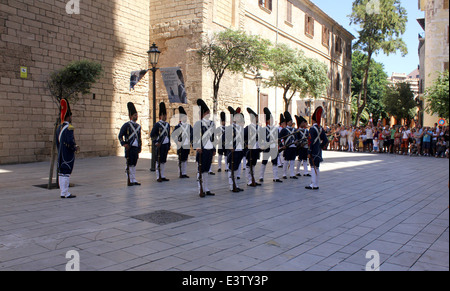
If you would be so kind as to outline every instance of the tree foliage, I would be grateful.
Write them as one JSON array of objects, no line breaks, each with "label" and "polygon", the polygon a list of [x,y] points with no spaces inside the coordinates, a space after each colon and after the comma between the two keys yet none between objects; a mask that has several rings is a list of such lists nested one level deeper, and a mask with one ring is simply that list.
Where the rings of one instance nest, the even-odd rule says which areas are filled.
[{"label": "tree foliage", "polygon": [[407,47],[401,36],[406,32],[407,16],[406,8],[401,7],[401,0],[354,0],[352,12],[350,16],[350,24],[354,24],[360,27],[358,31],[359,37],[353,48],[360,50],[367,56],[367,58],[362,85],[363,89],[358,96],[357,103],[358,110],[356,120],[359,124],[359,117],[367,105],[368,87],[370,77],[369,74],[372,58],[381,51],[388,55],[400,51],[404,57],[407,53]]},{"label": "tree foliage", "polygon": [[73,61],[65,67],[51,74],[48,81],[48,88],[54,100],[57,104],[59,109],[59,104],[61,99],[65,98],[74,103],[78,100],[80,94],[89,94],[92,86],[101,76],[103,72],[102,64],[87,60]]},{"label": "tree foliage", "polygon": [[[388,117],[384,102],[384,96],[386,92],[388,84],[388,76],[384,69],[384,65],[372,59],[369,71],[369,77],[370,81],[367,88],[367,104],[360,116],[360,121],[364,123],[369,121],[370,112],[375,120],[386,118]],[[363,83],[365,68],[367,61],[367,55],[358,50],[353,52],[352,57],[352,103],[353,121],[356,125],[356,116],[358,111],[357,100],[359,95],[363,89]]]},{"label": "tree foliage", "polygon": [[408,121],[412,119],[415,114],[414,110],[417,105],[414,99],[414,93],[412,92],[410,84],[405,82],[395,84],[394,86],[388,86],[388,88],[384,100],[386,106],[386,110],[393,116],[398,120],[404,119]]},{"label": "tree foliage", "polygon": [[266,60],[267,52],[270,42],[257,36],[249,35],[245,32],[240,30],[233,30],[229,29],[214,34],[211,38],[205,40],[204,44],[198,52],[201,57],[206,68],[210,69],[214,75],[213,88],[214,114],[216,114],[219,94],[220,84],[226,72],[236,73],[255,72],[262,67]]},{"label": "tree foliage", "polygon": [[329,85],[329,79],[327,75],[327,66],[316,59],[306,57],[302,51],[291,48],[284,44],[280,44],[270,50],[268,60],[269,69],[274,72],[267,83],[266,81],[266,86],[271,87],[279,87],[284,90],[283,97],[285,105],[285,111],[288,111],[291,102],[296,93],[300,93],[300,98],[310,97],[317,98],[326,93],[327,86]]},{"label": "tree foliage", "polygon": [[448,70],[440,74],[432,86],[426,90],[426,99],[428,102],[426,109],[427,113],[432,114],[436,114],[440,117],[445,118],[448,122],[449,118],[449,108],[450,104],[449,99],[449,72]]}]

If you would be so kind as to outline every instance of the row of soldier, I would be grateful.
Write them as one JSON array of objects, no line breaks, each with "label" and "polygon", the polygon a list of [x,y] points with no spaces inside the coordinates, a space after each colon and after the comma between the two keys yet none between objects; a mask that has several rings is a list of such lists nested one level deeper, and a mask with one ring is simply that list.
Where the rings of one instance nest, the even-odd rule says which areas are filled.
[{"label": "row of soldier", "polygon": [[[187,115],[183,107],[179,107],[179,122],[171,133],[170,125],[167,121],[167,112],[165,104],[161,103],[159,107],[159,120],[152,129],[150,136],[153,144],[156,148],[156,178],[159,183],[169,181],[165,174],[165,170],[172,139],[176,143],[179,162],[180,178],[188,178],[187,173],[188,159],[192,148],[196,151],[197,173],[198,188],[200,197],[214,196],[210,189],[209,176],[214,156],[218,153],[219,171],[224,159],[231,192],[243,192],[238,183],[242,166],[246,169],[247,179],[247,185],[253,187],[260,186],[264,179],[266,168],[269,160],[272,164],[274,182],[281,183],[278,172],[280,160],[283,160],[283,178],[287,179],[289,169],[291,179],[298,179],[294,171],[296,157],[300,160],[305,170],[304,174],[311,177],[311,184],[304,188],[315,190],[319,189],[318,183],[319,177],[319,168],[322,161],[322,148],[326,147],[328,141],[324,132],[320,125],[321,116],[323,109],[319,106],[312,118],[314,123],[310,130],[307,129],[307,121],[303,118],[295,115],[298,129],[293,128],[293,121],[291,115],[287,112],[280,115],[280,126],[275,126],[273,116],[268,108],[264,108],[265,127],[258,126],[260,116],[251,109],[247,109],[251,121],[249,125],[245,127],[245,118],[240,108],[234,109],[229,106],[230,124],[226,125],[226,115],[224,111],[220,115],[221,126],[216,127],[211,118],[211,113],[205,102],[200,99],[196,101],[200,112],[200,120],[196,122],[193,127],[189,124]],[[61,117],[62,123],[57,132],[58,160],[61,198],[75,198],[68,191],[69,180],[71,175],[75,158],[75,152],[78,148],[75,141],[71,124],[71,112],[67,100],[61,100]],[[136,179],[136,168],[142,147],[141,126],[137,123],[138,113],[133,103],[129,102],[128,107],[130,121],[123,125],[118,136],[120,143],[124,148],[127,165],[128,186],[136,186],[141,185]],[[262,159],[259,179],[256,179],[255,167],[259,159]],[[307,174],[308,158],[311,166],[311,174]]]}]

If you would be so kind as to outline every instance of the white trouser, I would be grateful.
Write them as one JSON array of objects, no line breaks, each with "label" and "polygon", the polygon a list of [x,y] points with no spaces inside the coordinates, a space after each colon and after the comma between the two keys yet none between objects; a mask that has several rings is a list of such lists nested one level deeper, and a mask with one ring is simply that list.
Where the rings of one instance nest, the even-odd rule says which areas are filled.
[{"label": "white trouser", "polygon": [[273,165],[272,168],[273,172],[273,176],[274,180],[279,180],[278,171],[278,165]]},{"label": "white trouser", "polygon": [[315,169],[312,169],[311,174],[311,182],[310,187],[317,188],[319,187],[319,182],[320,170],[321,169],[317,168],[317,174]]},{"label": "white trouser", "polygon": [[185,162],[181,162],[181,171],[182,175],[187,175],[187,163],[188,163],[186,160]]},{"label": "white trouser", "polygon": [[[248,185],[251,185],[252,183],[252,178],[251,171],[253,168],[253,176],[255,177],[255,167],[254,166],[250,166],[246,168],[246,172],[247,176]],[[256,182],[256,178],[255,178],[255,182]]]},{"label": "white trouser", "polygon": [[70,175],[60,175],[59,178],[59,184],[61,192],[61,197],[67,197],[71,195],[69,192],[70,182]]},{"label": "white trouser", "polygon": [[266,167],[268,165],[261,164],[260,172],[260,176],[259,179],[264,179]]},{"label": "white trouser", "polygon": [[134,166],[130,166],[129,169],[129,175],[130,183],[135,183],[137,182],[136,177],[136,167]]},{"label": "white trouser", "polygon": [[[202,173],[202,183],[203,191],[204,193],[209,192],[210,192],[209,185],[209,178],[208,173]],[[199,193],[200,191],[200,179],[198,172],[197,174],[198,187]]]},{"label": "white trouser", "polygon": [[295,169],[295,160],[288,161],[286,160],[284,161],[283,170],[283,177],[287,177],[287,171],[288,165],[290,168],[290,177],[296,176],[295,175],[294,171]]},{"label": "white trouser", "polygon": [[160,165],[161,177],[159,175],[159,164],[160,163],[156,162],[156,173],[157,179],[164,178],[166,178],[165,173],[165,165],[167,164],[163,163]]}]

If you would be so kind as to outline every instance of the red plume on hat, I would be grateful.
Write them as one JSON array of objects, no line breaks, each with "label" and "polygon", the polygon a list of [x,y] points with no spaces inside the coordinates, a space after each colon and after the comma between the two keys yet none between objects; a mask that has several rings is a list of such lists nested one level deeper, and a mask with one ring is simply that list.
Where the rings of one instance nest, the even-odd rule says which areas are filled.
[{"label": "red plume on hat", "polygon": [[71,116],[72,114],[71,112],[69,103],[67,99],[61,99],[60,103],[61,113],[61,123],[64,123],[65,119],[67,116]]},{"label": "red plume on hat", "polygon": [[312,120],[316,121],[316,123],[320,126],[321,121],[323,112],[323,109],[324,111],[323,107],[319,106],[315,111],[312,117]]}]

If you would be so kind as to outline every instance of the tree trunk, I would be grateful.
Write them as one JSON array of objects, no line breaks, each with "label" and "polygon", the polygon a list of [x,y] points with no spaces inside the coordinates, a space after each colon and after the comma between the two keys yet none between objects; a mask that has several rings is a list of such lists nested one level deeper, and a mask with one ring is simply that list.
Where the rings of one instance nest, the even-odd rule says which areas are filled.
[{"label": "tree trunk", "polygon": [[[49,190],[52,189],[53,177],[54,168],[56,157],[57,152],[56,145],[56,133],[58,126],[59,122],[60,124],[60,119],[59,117],[56,121],[53,132],[53,138],[51,152],[51,162],[49,176],[48,185],[47,187]],[[57,170],[56,177],[56,181],[59,188],[58,177],[58,172]]]},{"label": "tree trunk", "polygon": [[288,90],[290,89],[285,89],[283,96],[284,101],[285,105],[285,112],[288,112],[289,110],[290,101],[288,97],[287,96]]},{"label": "tree trunk", "polygon": [[[358,110],[356,118],[356,126],[359,126],[360,122],[360,117],[366,106],[367,102],[368,84],[370,67],[371,63],[372,53],[370,50],[368,53],[368,58],[363,81],[363,87],[362,87],[358,97],[358,101],[357,104]],[[364,91],[364,95],[363,104],[359,107],[362,94]]]}]

